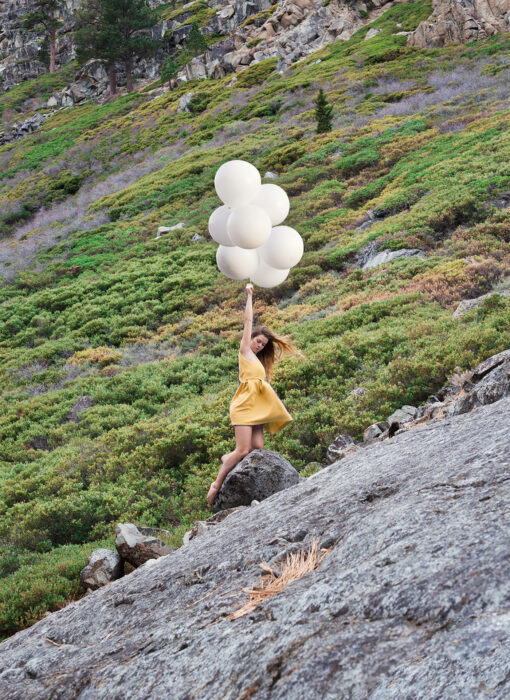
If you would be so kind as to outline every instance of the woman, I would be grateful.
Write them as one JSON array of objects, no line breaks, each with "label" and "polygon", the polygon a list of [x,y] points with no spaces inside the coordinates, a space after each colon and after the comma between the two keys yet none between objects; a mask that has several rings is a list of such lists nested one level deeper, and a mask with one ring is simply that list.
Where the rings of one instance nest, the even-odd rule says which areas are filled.
[{"label": "woman", "polygon": [[241,459],[254,449],[264,449],[264,424],[272,435],[292,420],[289,414],[268,382],[274,362],[284,353],[301,354],[287,338],[279,337],[263,326],[252,329],[253,317],[252,303],[253,285],[247,284],[247,298],[244,316],[244,330],[240,345],[239,360],[239,372],[240,384],[232,400],[230,408],[230,416],[235,430],[236,446],[234,451],[221,457],[222,465],[215,481],[211,484],[207,496],[208,505],[212,504],[226,476]]}]

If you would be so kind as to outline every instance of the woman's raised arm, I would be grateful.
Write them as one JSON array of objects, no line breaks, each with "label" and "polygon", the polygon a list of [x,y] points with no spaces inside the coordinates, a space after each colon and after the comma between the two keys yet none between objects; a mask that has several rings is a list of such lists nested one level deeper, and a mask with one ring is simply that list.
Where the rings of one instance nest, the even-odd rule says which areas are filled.
[{"label": "woman's raised arm", "polygon": [[253,353],[250,346],[252,329],[253,319],[252,297],[253,291],[253,284],[246,284],[247,297],[244,315],[244,330],[240,345],[240,351],[248,360]]}]

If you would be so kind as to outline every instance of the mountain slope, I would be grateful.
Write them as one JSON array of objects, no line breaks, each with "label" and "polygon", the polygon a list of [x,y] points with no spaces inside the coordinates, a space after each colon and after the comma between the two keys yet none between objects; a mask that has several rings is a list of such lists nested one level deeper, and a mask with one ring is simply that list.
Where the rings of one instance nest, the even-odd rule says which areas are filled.
[{"label": "mountain slope", "polygon": [[[401,31],[412,31],[422,19],[423,3],[400,3],[345,42],[335,42],[280,74],[273,59],[261,62],[231,78],[191,82],[163,95],[161,86],[101,105],[91,103],[54,113],[34,134],[0,148],[1,179],[0,306],[0,508],[2,631],[7,635],[80,594],[77,573],[96,543],[111,539],[112,524],[120,519],[174,529],[175,545],[193,520],[206,514],[205,486],[217,470],[219,457],[233,445],[227,407],[236,385],[236,360],[244,286],[221,277],[214,263],[215,246],[207,236],[207,218],[219,203],[213,191],[214,172],[224,160],[241,157],[274,174],[291,197],[290,223],[302,233],[307,248],[302,262],[276,291],[257,291],[255,309],[258,320],[293,335],[307,358],[280,364],[274,385],[295,419],[291,425],[267,443],[308,475],[325,462],[327,446],[340,431],[359,437],[365,428],[404,403],[420,402],[439,387],[456,366],[464,370],[508,346],[509,301],[496,295],[456,322],[451,316],[459,300],[508,286],[510,218],[508,34],[475,44],[426,50],[408,46]],[[321,85],[335,107],[333,132],[316,135],[312,103]],[[0,106],[32,110],[24,96],[46,80],[8,90],[0,99]],[[375,252],[403,250],[422,252],[363,269]],[[154,241],[159,225],[185,224]],[[179,99],[192,91],[191,112],[179,111]],[[48,572],[57,572],[47,590]],[[370,28],[380,32],[367,40]]]},{"label": "mountain slope", "polygon": [[[150,562],[127,577],[103,588],[0,645],[0,674],[9,698],[68,697],[108,698],[113,694],[135,698],[174,697],[221,698],[330,698],[473,697],[488,694],[497,699],[508,697],[508,657],[510,642],[507,601],[509,569],[508,553],[510,440],[507,427],[510,402],[508,398],[466,414],[413,430],[349,456],[300,484],[275,495],[256,506],[234,513],[208,533],[159,560]],[[307,550],[315,538],[328,552],[317,569],[296,580],[246,616],[232,620],[227,616],[245,602],[244,588],[256,586],[260,573],[259,562],[266,561],[278,570],[289,551]]]}]

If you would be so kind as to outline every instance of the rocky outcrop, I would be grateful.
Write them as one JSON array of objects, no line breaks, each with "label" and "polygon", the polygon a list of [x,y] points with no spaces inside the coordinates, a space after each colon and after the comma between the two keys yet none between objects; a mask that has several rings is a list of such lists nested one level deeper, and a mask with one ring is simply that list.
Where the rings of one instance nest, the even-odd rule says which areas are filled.
[{"label": "rocky outcrop", "polygon": [[80,584],[88,591],[96,590],[101,587],[121,578],[124,572],[124,563],[118,553],[108,549],[97,549],[92,552],[85,567],[80,573]]},{"label": "rocky outcrop", "polygon": [[327,458],[329,463],[333,463],[344,457],[356,448],[354,441],[349,435],[340,434],[328,448],[327,453]]},{"label": "rocky outcrop", "polygon": [[395,259],[414,257],[424,258],[425,254],[418,249],[401,249],[397,250],[385,249],[368,256],[365,262],[361,265],[361,269],[366,269],[380,265],[391,261]]},{"label": "rocky outcrop", "polygon": [[171,550],[166,544],[152,534],[145,534],[133,524],[119,524],[115,527],[116,539],[115,544],[120,557],[135,567],[140,566],[151,559],[156,559],[169,554]]},{"label": "rocky outcrop", "polygon": [[[33,10],[30,0],[1,0],[0,5],[0,81],[4,89],[26,80],[34,78],[47,71],[46,67],[40,60],[44,36],[43,32],[28,31],[21,29],[21,23],[24,15]],[[73,27],[72,14],[81,4],[81,0],[65,0],[63,9],[56,15],[62,26],[57,30],[56,47],[57,65],[64,65],[74,58],[74,45],[72,37],[72,31]]]},{"label": "rocky outcrop", "polygon": [[461,317],[466,313],[472,310],[491,297],[495,294],[499,294],[504,297],[510,295],[510,290],[502,290],[498,292],[494,291],[473,299],[462,300],[457,307],[454,312],[452,318],[457,319]]},{"label": "rocky outcrop", "polygon": [[486,39],[494,34],[510,31],[510,0],[433,0],[433,13],[427,21],[421,23],[409,37],[408,41],[409,45],[425,48],[444,46],[451,43],[464,43]]},{"label": "rocky outcrop", "polygon": [[[397,435],[393,440],[374,443],[253,507],[240,510],[185,546],[49,616],[0,644],[0,679],[3,695],[11,700],[49,697],[128,698],[282,698],[472,698],[486,695],[501,700],[509,694],[508,660],[510,645],[507,604],[510,569],[509,545],[510,453],[510,397],[496,403]],[[247,601],[243,589],[257,585],[262,560],[275,568],[290,552],[309,549],[314,540],[328,552],[320,565],[236,621],[227,616]]]},{"label": "rocky outcrop", "polygon": [[502,398],[510,395],[510,350],[506,350],[487,359],[470,372],[458,375],[456,383],[446,385],[434,395],[424,404],[418,407],[404,406],[396,411],[385,420],[369,426],[364,432],[364,443],[370,443],[376,440],[382,440],[393,436],[402,430],[409,430],[430,421],[443,419],[448,416],[457,415],[468,412],[475,408],[498,401]]},{"label": "rocky outcrop", "polygon": [[228,474],[213,503],[213,508],[215,512],[240,506],[249,506],[253,500],[261,501],[282,490],[290,487],[298,483],[300,478],[298,473],[291,464],[277,453],[270,450],[257,450],[251,452]]},{"label": "rocky outcrop", "polygon": [[66,417],[66,422],[71,422],[78,423],[80,414],[86,410],[92,407],[95,403],[92,397],[88,395],[83,395],[78,398],[73,405],[71,411]]},{"label": "rocky outcrop", "polygon": [[29,118],[21,122],[15,122],[12,126],[10,132],[5,133],[4,131],[0,132],[0,145],[17,140],[39,129],[42,124],[52,115],[52,112],[48,113],[37,113]]}]

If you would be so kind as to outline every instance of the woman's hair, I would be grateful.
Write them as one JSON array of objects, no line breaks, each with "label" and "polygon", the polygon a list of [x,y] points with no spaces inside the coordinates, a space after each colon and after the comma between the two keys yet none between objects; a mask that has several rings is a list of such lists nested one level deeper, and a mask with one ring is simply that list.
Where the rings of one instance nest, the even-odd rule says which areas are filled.
[{"label": "woman's hair", "polygon": [[301,352],[296,348],[289,336],[278,336],[265,326],[257,326],[252,329],[251,338],[261,335],[265,336],[268,341],[264,348],[256,354],[264,367],[268,379],[270,379],[274,363],[278,360],[285,354],[290,354],[299,356],[303,356]]}]

